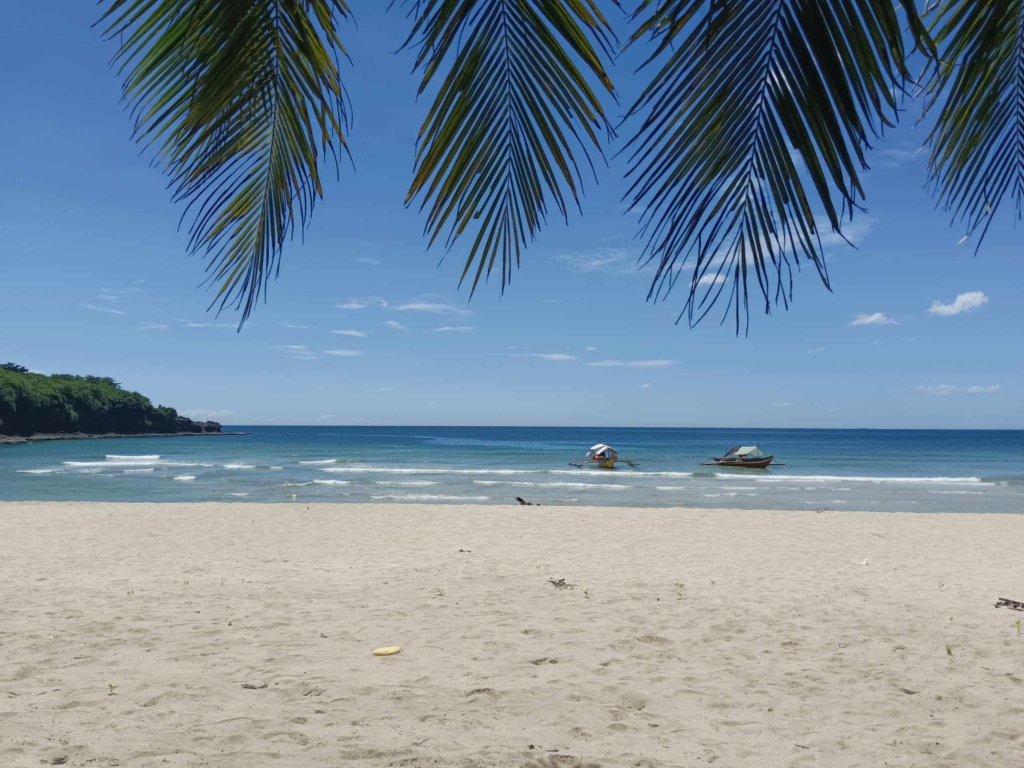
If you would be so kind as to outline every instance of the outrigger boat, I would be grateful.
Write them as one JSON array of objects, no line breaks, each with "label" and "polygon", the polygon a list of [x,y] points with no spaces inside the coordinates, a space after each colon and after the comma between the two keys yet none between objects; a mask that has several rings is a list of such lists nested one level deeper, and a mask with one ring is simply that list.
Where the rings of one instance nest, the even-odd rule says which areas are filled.
[{"label": "outrigger boat", "polygon": [[[737,446],[729,449],[724,456],[712,458],[705,462],[701,462],[701,466],[714,466],[759,469],[764,469],[774,462],[775,456],[765,454],[756,446]],[[785,464],[776,464],[781,467]]]},{"label": "outrigger boat", "polygon": [[638,462],[628,459],[620,458],[616,450],[607,445],[599,443],[589,449],[585,457],[580,461],[574,462],[570,462],[570,465],[582,468],[588,466],[607,469],[613,469],[617,462],[625,463],[632,467],[639,466]]}]

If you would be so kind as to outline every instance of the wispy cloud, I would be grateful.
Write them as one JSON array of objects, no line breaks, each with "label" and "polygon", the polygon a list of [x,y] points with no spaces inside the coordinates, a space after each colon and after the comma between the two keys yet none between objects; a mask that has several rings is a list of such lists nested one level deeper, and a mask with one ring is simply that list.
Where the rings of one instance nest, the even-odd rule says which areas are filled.
[{"label": "wispy cloud", "polygon": [[335,418],[334,414],[326,413],[327,414],[322,414],[320,417],[320,421],[324,421]]},{"label": "wispy cloud", "polygon": [[959,294],[952,302],[944,303],[934,300],[928,311],[931,315],[940,316],[954,316],[966,312],[970,312],[988,303],[989,299],[986,294],[980,291],[973,291]]},{"label": "wispy cloud", "polygon": [[471,310],[461,307],[454,306],[449,304],[420,301],[412,301],[393,307],[398,311],[415,311],[446,315],[466,315],[473,314]]},{"label": "wispy cloud", "polygon": [[591,362],[586,363],[586,365],[596,367],[622,367],[645,368],[658,368],[672,366],[676,361],[672,360],[656,359],[652,360],[636,360],[632,361],[614,360],[607,360]]},{"label": "wispy cloud", "polygon": [[825,351],[825,347],[818,347],[807,350],[807,354],[810,355],[818,354]]},{"label": "wispy cloud", "polygon": [[378,259],[371,257],[367,257],[363,256],[365,257],[360,257],[356,260],[360,263],[363,263],[369,265],[380,265],[382,262]]},{"label": "wispy cloud", "polygon": [[139,326],[139,330],[147,331],[152,330],[166,330],[170,327],[168,325],[156,323],[145,321]]},{"label": "wispy cloud", "polygon": [[560,262],[572,272],[583,273],[621,275],[637,273],[640,269],[639,253],[633,250],[614,248],[599,248],[590,251],[569,253],[556,256],[556,260]]},{"label": "wispy cloud", "polygon": [[876,168],[897,168],[914,159],[918,156],[919,152],[908,149],[901,149],[892,148],[886,149],[876,150],[871,157],[872,159],[871,165]]},{"label": "wispy cloud", "polygon": [[359,299],[350,299],[344,302],[335,305],[336,308],[350,310],[359,310],[371,307],[382,308],[388,308],[390,303],[379,297],[367,297]]},{"label": "wispy cloud", "polygon": [[127,313],[116,309],[89,304],[83,304],[82,306],[87,309],[98,312],[117,315],[126,315]]},{"label": "wispy cloud", "polygon": [[380,393],[384,392],[395,391],[400,388],[397,386],[385,386],[387,387],[382,387],[370,389],[366,390],[367,393]]},{"label": "wispy cloud", "polygon": [[185,328],[225,328],[234,329],[238,327],[234,324],[230,323],[210,322],[196,322],[184,320],[179,320]]},{"label": "wispy cloud", "polygon": [[357,330],[332,330],[331,332],[332,334],[355,337],[365,337],[367,333]]},{"label": "wispy cloud", "polygon": [[341,357],[359,357],[364,355],[364,352],[360,350],[324,350],[322,354]]},{"label": "wispy cloud", "polygon": [[597,351],[597,348],[594,346],[587,346],[586,349],[587,352],[592,352]]},{"label": "wispy cloud", "polygon": [[876,312],[871,314],[864,313],[860,313],[848,324],[852,326],[877,325],[895,325],[899,322],[881,312]]},{"label": "wispy cloud", "polygon": [[913,389],[928,395],[939,396],[945,396],[963,394],[995,394],[1002,391],[1002,385],[966,386],[962,386],[946,384],[940,384],[936,385],[918,385],[912,388]]},{"label": "wispy cloud", "polygon": [[315,359],[318,355],[305,345],[274,345],[272,349],[286,354],[294,359],[303,360]]},{"label": "wispy cloud", "polygon": [[774,407],[779,408],[786,408],[790,407],[794,404],[791,402],[785,401],[787,402],[784,402],[776,403]]},{"label": "wispy cloud", "polygon": [[569,361],[574,361],[578,359],[576,356],[568,354],[558,353],[523,353],[521,354],[514,354],[510,356],[514,357],[535,358],[550,361],[562,362]]},{"label": "wispy cloud", "polygon": [[388,327],[394,330],[407,331],[409,330],[408,327],[399,322],[392,320],[387,320],[384,324]]},{"label": "wispy cloud", "polygon": [[282,322],[278,324],[282,327],[290,329],[308,329],[311,327],[307,325],[295,324],[286,322]]},{"label": "wispy cloud", "polygon": [[434,332],[467,332],[475,330],[475,326],[444,326],[433,329]]},{"label": "wispy cloud", "polygon": [[714,285],[724,283],[728,279],[725,274],[709,273],[703,276],[697,281],[697,285]]},{"label": "wispy cloud", "polygon": [[841,235],[833,231],[827,219],[821,218],[816,220],[816,225],[819,231],[822,247],[844,246],[849,244],[856,245],[863,241],[874,229],[877,220],[869,216],[859,216],[852,221],[847,221],[842,224]]},{"label": "wispy cloud", "polygon": [[232,414],[232,410],[222,409],[215,409],[198,408],[177,411],[179,414],[196,421],[215,421],[225,419]]},{"label": "wispy cloud", "polygon": [[651,384],[645,382],[639,387],[642,389],[649,389],[651,388]]}]

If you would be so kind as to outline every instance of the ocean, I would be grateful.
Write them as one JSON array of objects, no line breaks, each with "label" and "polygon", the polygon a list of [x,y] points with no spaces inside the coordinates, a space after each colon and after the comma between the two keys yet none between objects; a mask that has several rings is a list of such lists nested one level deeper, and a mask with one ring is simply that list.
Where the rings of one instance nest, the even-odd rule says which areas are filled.
[{"label": "ocean", "polygon": [[[952,512],[1024,512],[1024,431],[681,429],[465,427],[232,427],[254,433],[246,436],[73,440],[0,447],[0,500],[44,500],[166,502],[231,501],[264,502],[381,502],[515,504],[515,496],[546,505],[857,510]],[[738,445],[757,445],[786,464],[764,470],[732,470],[700,466],[698,462]],[[606,442],[640,466],[602,470],[569,466],[596,442]]]}]

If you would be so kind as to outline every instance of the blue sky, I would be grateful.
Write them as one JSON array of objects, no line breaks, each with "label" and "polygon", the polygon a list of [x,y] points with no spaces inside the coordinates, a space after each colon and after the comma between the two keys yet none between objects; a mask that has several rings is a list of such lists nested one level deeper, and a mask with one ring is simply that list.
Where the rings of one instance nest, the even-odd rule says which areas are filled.
[{"label": "blue sky", "polygon": [[[130,120],[119,104],[119,85],[107,62],[113,51],[91,28],[93,5],[66,1],[53,4],[19,3],[8,10],[0,55],[6,109],[0,132],[5,159],[0,180],[0,356],[43,372],[101,373],[189,414],[236,424],[446,424],[982,428],[1024,428],[1024,377],[1021,236],[1005,213],[977,257],[924,190],[925,158],[913,152],[925,136],[912,103],[903,124],[880,143],[866,181],[868,211],[849,232],[858,249],[832,242],[827,249],[834,293],[824,290],[812,268],[797,276],[791,311],[752,316],[750,336],[738,338],[715,314],[694,330],[673,324],[684,300],[681,292],[656,305],[644,302],[651,274],[637,270],[637,216],[623,212],[622,161],[613,159],[568,226],[554,218],[526,254],[503,298],[496,280],[470,297],[457,287],[464,251],[425,250],[422,215],[402,206],[412,167],[415,135],[426,104],[416,104],[411,54],[395,54],[409,26],[405,18],[374,3],[355,2],[359,26],[344,31],[355,64],[344,72],[356,111],[351,143],[356,162],[328,184],[303,243],[297,238],[285,251],[280,278],[241,334],[235,334],[236,315],[208,313],[202,259],[188,257],[164,178],[130,141]],[[637,92],[632,67],[618,66],[615,75],[624,104]]]}]

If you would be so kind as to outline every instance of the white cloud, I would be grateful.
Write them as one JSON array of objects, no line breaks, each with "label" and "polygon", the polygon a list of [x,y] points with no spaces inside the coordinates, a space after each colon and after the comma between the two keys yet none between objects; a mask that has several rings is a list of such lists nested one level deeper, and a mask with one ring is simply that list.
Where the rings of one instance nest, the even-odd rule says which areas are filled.
[{"label": "white cloud", "polygon": [[315,359],[318,355],[305,345],[276,345],[271,348],[286,354],[294,359],[305,360]]},{"label": "white cloud", "polygon": [[953,316],[979,308],[989,302],[987,295],[980,291],[973,291],[960,294],[951,302],[945,303],[934,301],[928,311],[931,315],[940,316]]},{"label": "white cloud", "polygon": [[726,282],[727,278],[725,274],[708,273],[704,275],[697,281],[697,285],[714,285]]},{"label": "white cloud", "polygon": [[850,244],[857,245],[869,235],[875,226],[876,220],[869,216],[860,216],[851,221],[843,221],[841,230],[842,235],[832,231],[831,226],[827,219],[823,218],[816,219],[816,225],[819,231],[820,240],[823,247],[841,246]]},{"label": "white cloud", "polygon": [[366,390],[367,393],[380,393],[384,392],[395,391],[400,388],[397,386],[385,386],[387,387],[382,387]]},{"label": "white cloud", "polygon": [[876,312],[872,314],[858,313],[853,321],[848,324],[852,326],[871,325],[893,325],[898,324],[898,321],[888,316],[881,312]]},{"label": "white cloud", "polygon": [[360,350],[324,350],[323,353],[329,355],[341,357],[356,357],[363,356],[364,352]]},{"label": "white cloud", "polygon": [[587,352],[592,352],[597,351],[597,348],[593,346],[589,346],[585,348]]},{"label": "white cloud", "polygon": [[332,330],[330,333],[339,335],[355,337],[364,337],[366,333],[356,330]]},{"label": "white cloud", "polygon": [[387,301],[379,297],[367,297],[360,299],[350,299],[343,303],[336,304],[335,307],[340,309],[355,310],[361,310],[369,307],[388,308],[389,306]]},{"label": "white cloud", "polygon": [[410,330],[406,326],[399,322],[393,320],[387,320],[384,324],[388,327],[395,330],[406,331]]},{"label": "white cloud", "polygon": [[369,265],[380,265],[382,262],[378,259],[371,257],[359,257],[356,261]]},{"label": "white cloud", "polygon": [[794,403],[786,401],[788,402],[775,403],[775,407],[778,408],[784,408],[791,407]]},{"label": "white cloud", "polygon": [[558,304],[562,303],[562,299],[546,299],[542,301],[542,304]]},{"label": "white cloud", "polygon": [[120,297],[116,295],[110,294],[99,294],[96,298],[107,301],[117,301]]},{"label": "white cloud", "polygon": [[418,311],[436,314],[468,315],[473,313],[467,309],[447,304],[418,301],[403,303],[393,308],[399,311]]},{"label": "white cloud", "polygon": [[179,414],[195,421],[215,421],[224,419],[230,416],[232,411],[225,409],[216,410],[214,409],[197,408],[177,411]]},{"label": "white cloud", "polygon": [[1002,391],[1002,385],[972,386],[965,387],[947,384],[940,384],[938,385],[918,385],[912,389],[923,393],[935,396],[944,396],[962,394],[995,394]]},{"label": "white cloud", "polygon": [[612,248],[599,248],[591,251],[563,254],[556,256],[556,260],[561,262],[571,271],[581,273],[587,273],[621,275],[637,273],[640,269],[639,253],[632,250]]},{"label": "white cloud", "polygon": [[467,332],[475,330],[475,327],[471,326],[444,326],[438,328],[432,329],[436,332]]},{"label": "white cloud", "polygon": [[577,360],[577,357],[573,355],[558,353],[529,353],[527,354],[516,354],[511,356],[516,357],[523,357],[536,358],[549,361],[556,361],[560,362]]},{"label": "white cloud", "polygon": [[320,418],[321,421],[325,421],[334,418],[334,414],[327,413],[321,415]]},{"label": "white cloud", "polygon": [[807,350],[807,354],[810,355],[817,354],[825,351],[825,347],[818,347]]},{"label": "white cloud", "polygon": [[208,322],[204,322],[202,323],[182,320],[183,327],[190,328],[227,328],[234,329],[238,327],[234,324],[230,323]]},{"label": "white cloud", "polygon": [[625,367],[648,368],[654,368],[665,367],[673,365],[676,361],[670,360],[655,359],[653,360],[638,360],[634,361],[612,360],[607,360],[591,362],[586,363],[586,365],[596,367]]},{"label": "white cloud", "polygon": [[282,322],[278,324],[282,327],[292,329],[308,329],[311,327],[307,325],[295,324],[286,322]]},{"label": "white cloud", "polygon": [[167,330],[169,326],[161,324],[145,321],[139,326],[139,330],[147,331],[150,330]]},{"label": "white cloud", "polygon": [[987,386],[971,386],[966,388],[965,391],[968,394],[994,394],[999,392],[1003,389],[1001,385],[989,385]]},{"label": "white cloud", "polygon": [[651,388],[651,384],[649,383],[643,383],[640,388],[643,389],[649,389]]},{"label": "white cloud", "polygon": [[90,310],[105,313],[117,315],[126,315],[126,313],[122,311],[110,308],[104,307],[99,306],[91,304],[83,304],[82,306]]}]

